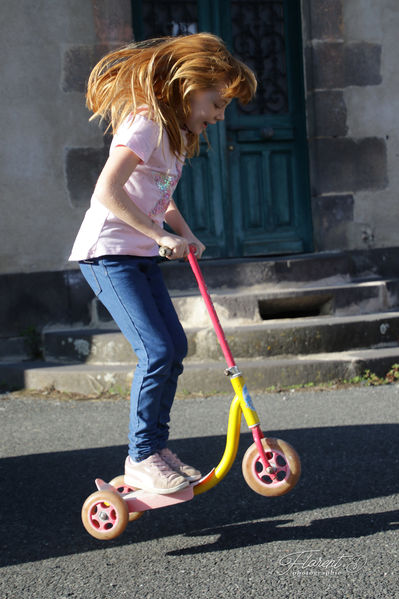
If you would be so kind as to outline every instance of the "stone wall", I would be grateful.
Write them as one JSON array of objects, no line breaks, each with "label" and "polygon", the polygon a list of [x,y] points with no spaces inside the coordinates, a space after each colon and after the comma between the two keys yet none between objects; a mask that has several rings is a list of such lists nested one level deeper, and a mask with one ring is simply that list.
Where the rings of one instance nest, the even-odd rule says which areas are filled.
[{"label": "stone wall", "polygon": [[[0,220],[0,274],[63,270],[68,267],[67,260],[73,241],[89,202],[93,182],[100,161],[105,158],[103,134],[96,123],[88,123],[89,113],[85,107],[84,85],[91,66],[108,49],[131,39],[131,0],[42,0],[36,3],[29,0],[2,0],[1,6],[2,14],[0,42],[2,61],[2,81],[0,103],[2,118],[2,142],[0,150],[0,198],[2,210]],[[82,178],[77,185],[77,178],[82,172]]]},{"label": "stone wall", "polygon": [[303,3],[304,12],[305,40],[304,44],[308,116],[309,144],[315,244],[317,250],[365,248],[394,246],[399,243],[393,216],[397,213],[398,177],[397,161],[399,152],[398,117],[394,110],[394,98],[398,96],[399,86],[395,40],[399,25],[399,9],[396,0],[384,0],[377,3],[370,0],[322,0],[308,0]]},{"label": "stone wall", "polygon": [[[69,270],[67,257],[88,203],[97,173],[106,156],[103,134],[97,124],[88,122],[89,114],[84,105],[84,85],[91,67],[104,52],[131,39],[131,0],[43,0],[39,2],[3,0],[2,9],[7,18],[1,22],[2,83],[0,106],[3,119],[0,164],[0,194],[2,209],[0,221],[0,274]],[[315,246],[317,251],[378,248],[398,245],[396,217],[399,182],[399,133],[396,99],[399,94],[399,71],[397,67],[397,35],[399,20],[398,0],[302,0],[304,31],[304,51]]]},{"label": "stone wall", "polygon": [[[67,94],[78,93],[83,104],[88,75],[100,58],[113,49],[120,47],[123,43],[132,41],[131,14],[131,0],[92,0],[95,35],[95,44],[87,43],[72,45],[66,49],[63,58],[62,90]],[[107,158],[110,137],[101,137],[98,145],[94,146],[85,145],[65,148],[65,177],[69,202],[74,209],[87,210],[90,198],[99,173]]]}]

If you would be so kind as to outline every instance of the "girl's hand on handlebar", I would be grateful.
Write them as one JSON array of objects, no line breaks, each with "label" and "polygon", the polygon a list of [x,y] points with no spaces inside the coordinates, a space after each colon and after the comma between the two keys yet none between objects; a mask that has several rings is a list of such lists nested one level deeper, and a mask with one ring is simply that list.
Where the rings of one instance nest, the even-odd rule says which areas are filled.
[{"label": "girl's hand on handlebar", "polygon": [[170,251],[163,254],[167,259],[172,260],[184,258],[188,257],[189,249],[189,245],[188,241],[184,238],[179,236],[170,234],[171,235],[166,235],[161,238],[158,243],[161,248],[166,248]]},{"label": "girl's hand on handlebar", "polygon": [[204,251],[205,251],[206,247],[199,239],[194,236],[191,239],[191,237],[187,239],[189,246],[189,247],[194,248],[194,252],[197,259],[200,259]]}]

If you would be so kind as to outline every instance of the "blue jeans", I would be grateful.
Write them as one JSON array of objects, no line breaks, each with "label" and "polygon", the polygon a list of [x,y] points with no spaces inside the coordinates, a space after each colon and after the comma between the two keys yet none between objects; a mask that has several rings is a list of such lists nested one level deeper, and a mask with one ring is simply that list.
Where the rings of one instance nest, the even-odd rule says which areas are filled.
[{"label": "blue jeans", "polygon": [[170,413],[176,390],[178,377],[183,371],[182,362],[187,353],[187,339],[179,320],[162,277],[157,258],[114,255],[80,262],[81,271],[96,295],[108,310],[137,355],[138,361],[133,380],[131,392],[129,435],[129,454],[133,460],[140,461],[166,447],[169,434]]}]

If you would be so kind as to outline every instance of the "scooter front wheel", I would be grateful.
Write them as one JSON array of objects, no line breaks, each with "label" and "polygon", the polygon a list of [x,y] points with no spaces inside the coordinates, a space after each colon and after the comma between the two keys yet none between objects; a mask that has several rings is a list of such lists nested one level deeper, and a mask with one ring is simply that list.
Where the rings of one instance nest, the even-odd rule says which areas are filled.
[{"label": "scooter front wheel", "polygon": [[108,540],[118,537],[125,529],[128,522],[128,509],[127,505],[118,493],[110,490],[96,491],[88,497],[83,505],[81,515],[83,524],[88,533],[94,537],[101,540]]},{"label": "scooter front wheel", "polygon": [[242,470],[244,478],[247,483],[255,492],[265,496],[279,496],[287,493],[295,486],[299,479],[301,472],[301,465],[299,457],[293,447],[283,440],[275,438],[263,438],[262,442],[271,471],[265,468],[260,458],[259,452],[255,443],[249,447],[244,456],[242,463]]},{"label": "scooter front wheel", "polygon": [[[109,485],[110,484],[116,488],[117,492],[121,495],[135,491],[139,490],[138,489],[129,485],[126,485],[123,475],[119,475],[110,481]],[[142,516],[144,512],[140,511],[136,511],[132,512],[129,512],[129,523],[138,519]]]}]

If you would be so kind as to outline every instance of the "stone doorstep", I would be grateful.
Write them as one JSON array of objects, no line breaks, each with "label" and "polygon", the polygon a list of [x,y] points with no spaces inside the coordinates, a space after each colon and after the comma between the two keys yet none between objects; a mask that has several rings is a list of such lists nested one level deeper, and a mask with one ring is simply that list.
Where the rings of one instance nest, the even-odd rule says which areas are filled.
[{"label": "stone doorstep", "polygon": [[[250,360],[242,360],[238,364],[246,380],[249,390],[264,390],[273,386],[281,387],[311,383],[318,383],[341,379],[349,379],[358,375],[362,375],[367,368],[381,376],[385,375],[392,365],[399,361],[399,347],[368,350],[291,357]],[[80,394],[82,397],[95,394],[128,392],[134,369],[128,366],[111,366],[83,364],[68,365],[50,364],[35,362],[27,363],[0,363],[0,384],[20,389],[35,390],[54,389],[59,391]],[[223,374],[224,368],[221,364],[214,361],[206,361],[194,364],[188,364],[180,378],[178,390],[181,396],[197,394],[212,394],[232,391],[228,377]]]},{"label": "stone doorstep", "polygon": [[[209,289],[216,289],[220,287],[222,281],[228,281],[229,287],[241,288],[256,285],[279,285],[289,282],[295,284],[318,282],[339,277],[345,280],[363,279],[374,280],[384,278],[393,278],[397,276],[397,265],[399,257],[399,247],[368,250],[353,250],[345,252],[334,251],[288,256],[261,258],[236,258],[208,260],[203,258],[200,263],[202,272]],[[197,288],[194,276],[186,263],[178,262],[167,262],[161,265],[165,281],[169,289],[184,290]]]},{"label": "stone doorstep", "polygon": [[[333,282],[317,286],[311,285],[266,287],[262,285],[241,289],[220,289],[209,292],[222,325],[227,325],[235,318],[238,324],[249,324],[272,318],[280,318],[296,316],[311,316],[321,314],[335,314],[340,315],[369,313],[390,310],[399,306],[399,282],[390,280],[366,281],[352,283],[337,283],[336,277]],[[185,326],[209,326],[209,316],[204,302],[198,291],[182,292],[171,290],[171,297],[181,322]],[[93,320],[98,326],[112,322],[111,316],[96,298],[94,301]]]},{"label": "stone doorstep", "polygon": [[[397,279],[387,290],[387,296],[399,296],[399,283],[397,267],[399,256],[399,247],[359,250],[328,252],[291,256],[227,259],[201,260],[201,269],[209,289],[219,289],[222,284],[234,289],[247,289],[261,284],[270,289],[278,289],[279,285],[306,288],[309,284],[329,286],[334,283],[364,280],[372,281]],[[92,316],[93,294],[79,270],[69,267],[66,271],[48,272],[34,272],[7,274],[1,275],[0,296],[0,331],[3,336],[16,337],[25,329],[32,327],[39,331],[52,322],[72,326],[79,322],[89,325]],[[197,285],[188,263],[170,262],[161,265],[168,288],[182,292],[197,291]]]},{"label": "stone doorstep", "polygon": [[[399,280],[384,280],[334,284],[330,279],[329,285],[313,286],[308,283],[296,287],[280,285],[272,289],[262,286],[253,286],[249,289],[219,289],[211,294],[221,323],[225,327],[234,326],[233,340],[243,342],[247,332],[244,328],[242,334],[236,333],[242,327],[254,325],[261,327],[266,321],[280,323],[284,321],[283,317],[295,316],[295,327],[300,321],[299,316],[308,317],[315,313],[340,315],[344,314],[377,313],[396,308],[399,303]],[[183,324],[189,333],[191,356],[205,346],[199,332],[191,330],[200,327],[209,329],[210,319],[198,290],[189,292],[175,291],[173,300]],[[24,337],[0,338],[0,360],[21,359],[29,358],[28,346]],[[98,302],[93,307],[93,318],[88,330],[95,328],[106,329],[110,331],[119,330],[103,307],[102,312]],[[274,354],[279,343],[273,339],[267,346],[274,346],[265,355]],[[217,357],[212,340],[205,352],[211,352],[211,358]],[[82,343],[78,351],[84,356],[89,341]],[[257,345],[264,344],[264,334],[258,331]],[[111,354],[104,359],[111,359],[116,348],[111,348]],[[204,330],[201,336],[209,338],[209,333]],[[251,355],[251,350],[245,347],[245,355]],[[71,356],[65,359],[80,359],[77,355]],[[378,343],[381,341],[370,341],[366,345]],[[299,345],[298,353],[305,351]],[[49,353],[55,359],[54,350]],[[334,283],[341,278],[336,276]]]},{"label": "stone doorstep", "polygon": [[[339,317],[326,316],[284,320],[262,321],[254,325],[238,325],[225,327],[224,331],[234,358],[262,358],[283,355],[311,354],[344,351],[359,348],[368,348],[381,346],[398,345],[399,339],[399,312],[384,313]],[[43,344],[45,360],[50,362],[67,363],[83,362],[93,364],[105,364],[107,368],[112,364],[135,364],[135,357],[130,345],[119,331],[91,329],[80,329],[46,331],[43,335]],[[189,351],[186,361],[205,360],[224,360],[215,332],[209,325],[206,329],[193,328],[186,329],[189,345]]]}]

